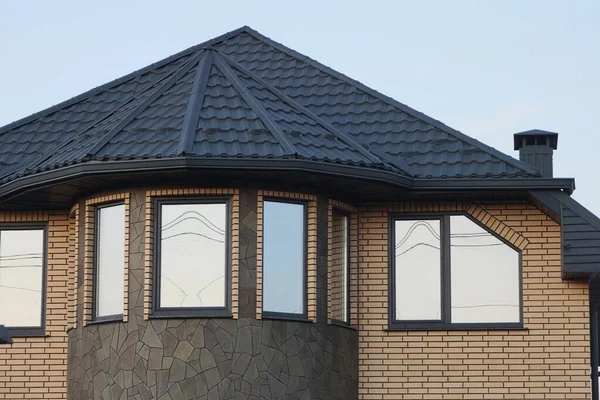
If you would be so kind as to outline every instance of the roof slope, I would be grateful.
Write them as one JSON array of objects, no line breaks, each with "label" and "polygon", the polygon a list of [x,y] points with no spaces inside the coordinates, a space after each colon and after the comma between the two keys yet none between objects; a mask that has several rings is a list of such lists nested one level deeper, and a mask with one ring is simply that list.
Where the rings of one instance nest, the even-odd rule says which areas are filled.
[{"label": "roof slope", "polygon": [[532,191],[532,195],[557,214],[561,220],[563,255],[563,272],[567,274],[578,274],[587,273],[600,274],[600,219],[595,215],[567,194],[560,191]]},{"label": "roof slope", "polygon": [[390,171],[399,175],[420,178],[519,178],[540,176],[535,169],[483,144],[273,41],[246,26],[178,54],[46,110],[0,129],[0,178],[4,182],[29,174],[81,162],[182,156],[204,158],[296,158]]},{"label": "roof slope", "polygon": [[210,48],[197,51],[183,63],[174,63],[169,72],[133,93],[110,112],[100,115],[88,125],[57,137],[53,144],[46,147],[21,163],[19,168],[4,175],[4,181],[33,173],[89,161],[125,160],[178,157],[207,158],[290,158],[359,166],[391,171],[403,175],[408,174],[365,149],[349,135],[339,131],[229,58]]}]

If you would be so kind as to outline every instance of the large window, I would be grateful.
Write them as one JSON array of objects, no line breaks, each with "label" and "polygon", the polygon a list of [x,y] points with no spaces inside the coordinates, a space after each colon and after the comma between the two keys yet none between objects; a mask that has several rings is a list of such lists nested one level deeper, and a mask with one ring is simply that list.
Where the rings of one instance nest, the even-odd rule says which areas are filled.
[{"label": "large window", "polygon": [[230,248],[229,243],[230,233],[228,199],[171,199],[157,201],[156,206],[158,217],[156,222],[155,257],[156,261],[155,282],[155,311],[156,315],[180,313],[204,316],[229,316],[229,282]]},{"label": "large window", "polygon": [[263,315],[267,317],[306,318],[307,314],[306,299],[307,243],[307,223],[306,204],[300,203],[265,200],[263,207],[263,283],[262,287],[263,299]]},{"label": "large window", "polygon": [[11,334],[24,336],[44,334],[44,311],[45,265],[46,261],[45,250],[45,228],[38,226],[28,226],[10,227],[2,226],[0,230],[0,323],[11,329]]},{"label": "large window", "polygon": [[334,208],[332,216],[331,261],[330,271],[331,277],[331,319],[338,322],[349,323],[349,267],[350,255],[349,251],[350,247],[350,218],[348,214]]},{"label": "large window", "polygon": [[393,218],[391,281],[391,307],[390,324],[392,328],[406,329],[465,328],[477,326],[484,328],[521,328],[521,267],[519,251],[465,215],[443,215],[434,217],[426,216],[419,218]]},{"label": "large window", "polygon": [[94,278],[94,320],[108,320],[121,319],[123,314],[124,300],[125,239],[125,204],[112,204],[114,205],[98,206],[96,210],[95,253]]}]

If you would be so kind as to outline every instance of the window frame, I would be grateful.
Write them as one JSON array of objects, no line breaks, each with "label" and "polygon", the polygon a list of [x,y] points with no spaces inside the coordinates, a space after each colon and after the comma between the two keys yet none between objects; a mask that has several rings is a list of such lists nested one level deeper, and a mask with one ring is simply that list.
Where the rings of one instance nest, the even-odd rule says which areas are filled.
[{"label": "window frame", "polygon": [[[123,321],[125,309],[122,314],[116,314],[98,317],[97,314],[98,306],[97,297],[98,275],[98,266],[100,230],[100,219],[99,217],[101,209],[121,205],[125,206],[125,201],[120,200],[103,203],[94,204],[94,230],[93,253],[92,278],[92,310],[90,323],[115,322],[119,322]],[[125,284],[125,267],[128,255],[130,254],[125,254],[123,269],[124,269],[124,279],[123,284]],[[127,221],[126,214],[123,223]],[[125,301],[123,297],[123,306],[125,307]],[[126,294],[123,291],[123,296]]]},{"label": "window frame", "polygon": [[[347,326],[351,326],[350,298],[350,293],[351,287],[350,283],[351,263],[351,243],[352,221],[351,212],[335,206],[332,209],[332,231],[333,229],[333,219],[335,214],[341,215],[347,219],[347,233],[346,241],[348,261],[347,260],[346,273],[347,279],[345,287],[346,295],[346,321],[341,320],[331,317],[332,324]],[[334,249],[328,249],[328,251],[332,251]],[[330,307],[334,307],[332,303]]]},{"label": "window frame", "polygon": [[[523,288],[522,251],[517,247],[487,227],[466,212],[445,212],[443,213],[390,213],[388,220],[388,233],[389,237],[388,244],[388,330],[397,330],[401,331],[410,330],[515,330],[524,329],[523,318]],[[451,278],[450,217],[459,215],[466,217],[483,229],[488,233],[510,247],[518,253],[519,322],[451,323],[451,289],[452,283]],[[437,320],[395,320],[395,303],[396,299],[395,270],[395,223],[399,220],[440,220],[441,286],[441,318]]]},{"label": "window frame", "polygon": [[8,230],[43,230],[43,242],[42,269],[41,310],[40,326],[22,326],[16,327],[4,326],[13,338],[18,337],[46,337],[46,317],[47,295],[48,254],[48,223],[32,222],[30,223],[22,222],[20,223],[0,223],[0,241],[1,239],[1,232]]},{"label": "window frame", "polygon": [[[263,257],[262,264],[262,292],[261,296],[263,296],[262,303],[261,318],[266,319],[309,321],[308,314],[308,220],[309,214],[308,210],[309,206],[308,201],[291,198],[285,198],[269,196],[262,197],[262,238],[263,242],[262,253]],[[290,313],[269,311],[265,310],[264,293],[264,278],[265,274],[264,267],[264,242],[265,228],[264,224],[265,202],[272,202],[303,205],[303,225],[304,229],[303,242],[303,261],[302,265],[303,271],[303,309],[302,313]]]},{"label": "window frame", "polygon": [[[152,305],[150,318],[179,318],[183,317],[198,318],[232,318],[232,284],[231,280],[232,272],[232,230],[233,226],[232,209],[232,196],[156,196],[153,201],[154,212],[153,223],[153,229],[154,235],[153,239],[152,282]],[[162,205],[188,205],[190,204],[225,204],[226,208],[225,214],[226,220],[225,251],[225,305],[221,307],[160,307],[161,265],[161,247]]]}]

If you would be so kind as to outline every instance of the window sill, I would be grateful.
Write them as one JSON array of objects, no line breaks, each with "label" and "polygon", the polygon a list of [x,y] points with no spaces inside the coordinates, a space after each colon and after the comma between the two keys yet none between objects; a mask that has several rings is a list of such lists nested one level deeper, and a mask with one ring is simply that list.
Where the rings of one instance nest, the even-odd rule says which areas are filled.
[{"label": "window sill", "polygon": [[99,318],[88,322],[86,325],[96,325],[108,323],[122,323],[123,321],[123,316],[121,315],[117,315],[119,316],[114,316]]},{"label": "window sill", "polygon": [[44,328],[16,328],[6,327],[6,329],[12,338],[18,338],[39,337],[49,337]]},{"label": "window sill", "polygon": [[525,327],[521,323],[511,324],[451,324],[435,323],[431,324],[427,323],[393,323],[383,330],[388,332],[395,331],[528,331],[529,329]]},{"label": "window sill", "polygon": [[354,331],[358,331],[358,329],[345,322],[332,319],[330,325],[332,325],[338,327],[349,329]]},{"label": "window sill", "polygon": [[205,309],[201,310],[179,309],[159,309],[161,310],[156,310],[148,317],[151,319],[183,319],[192,318],[233,318],[233,315],[230,310],[224,309]]},{"label": "window sill", "polygon": [[282,313],[262,312],[262,320],[276,320],[285,321],[300,322],[311,323],[314,322],[306,317],[308,316],[301,314],[292,314]]}]

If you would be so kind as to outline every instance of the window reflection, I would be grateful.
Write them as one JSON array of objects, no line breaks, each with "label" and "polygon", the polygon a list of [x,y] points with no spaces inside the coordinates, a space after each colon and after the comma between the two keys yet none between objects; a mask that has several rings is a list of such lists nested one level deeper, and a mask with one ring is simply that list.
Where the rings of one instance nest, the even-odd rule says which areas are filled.
[{"label": "window reflection", "polygon": [[44,231],[40,229],[33,229],[29,230],[0,230],[0,323],[10,327],[42,327],[42,297],[44,250]]},{"label": "window reflection", "polygon": [[189,308],[226,307],[226,282],[225,278],[227,245],[227,203],[160,204],[161,221],[160,234],[160,307],[182,307]]},{"label": "window reflection", "polygon": [[395,319],[400,320],[441,320],[441,264],[440,241],[440,220],[396,220],[395,226]]},{"label": "window reflection", "polygon": [[451,216],[450,236],[451,240],[451,286],[452,322],[461,323],[478,322],[483,323],[490,322],[519,322],[520,318],[519,287],[519,253],[467,217],[463,216]]},{"label": "window reflection", "polygon": [[349,219],[348,215],[334,210],[332,218],[332,240],[331,257],[332,261],[331,270],[331,318],[344,322],[348,322],[348,290],[349,268]]},{"label": "window reflection", "polygon": [[304,275],[306,255],[305,204],[270,201],[264,201],[263,220],[263,311],[281,313],[303,314],[305,306],[305,279]]},{"label": "window reflection", "polygon": [[125,247],[125,208],[123,204],[98,208],[97,215],[97,225],[96,274],[96,312],[95,317],[103,317],[123,314],[123,297],[124,285]]}]

